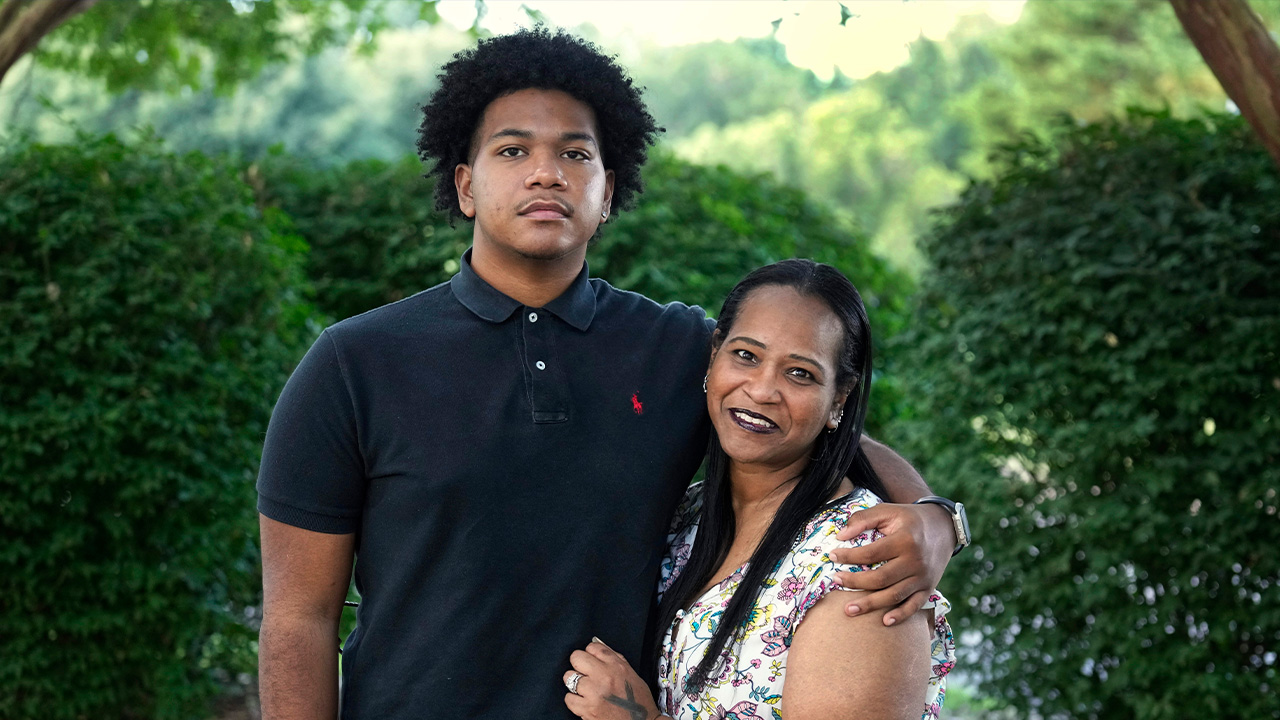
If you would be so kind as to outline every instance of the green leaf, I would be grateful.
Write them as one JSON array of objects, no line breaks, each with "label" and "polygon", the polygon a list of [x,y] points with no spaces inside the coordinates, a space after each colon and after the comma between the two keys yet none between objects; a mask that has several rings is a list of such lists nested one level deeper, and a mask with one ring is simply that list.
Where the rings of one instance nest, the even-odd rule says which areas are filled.
[{"label": "green leaf", "polygon": [[858,18],[860,16],[850,11],[847,6],[842,3],[839,3],[840,11],[840,24],[842,27],[846,26],[847,21],[852,18]]}]

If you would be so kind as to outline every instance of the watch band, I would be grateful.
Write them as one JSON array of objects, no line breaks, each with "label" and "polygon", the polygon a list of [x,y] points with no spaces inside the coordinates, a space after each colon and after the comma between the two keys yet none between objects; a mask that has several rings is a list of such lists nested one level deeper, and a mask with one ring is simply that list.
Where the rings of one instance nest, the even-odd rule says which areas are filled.
[{"label": "watch band", "polygon": [[971,544],[972,540],[966,513],[963,504],[951,500],[940,496],[930,495],[919,499],[913,504],[935,504],[945,508],[952,517],[953,527],[956,534],[957,542],[952,554],[953,557]]}]

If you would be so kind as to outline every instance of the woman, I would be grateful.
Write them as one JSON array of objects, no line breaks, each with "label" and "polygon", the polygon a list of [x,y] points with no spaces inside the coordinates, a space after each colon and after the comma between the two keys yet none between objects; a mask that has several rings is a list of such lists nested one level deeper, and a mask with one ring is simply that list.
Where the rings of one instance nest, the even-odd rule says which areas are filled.
[{"label": "woman", "polygon": [[[712,426],[705,483],[692,485],[673,522],[660,590],[659,637],[654,641],[659,689],[657,700],[625,659],[597,639],[570,657],[566,703],[575,714],[591,720],[673,718],[677,720],[805,718],[936,718],[944,693],[944,678],[954,662],[951,632],[942,615],[949,607],[936,593],[923,611],[896,625],[884,626],[881,611],[846,618],[839,598],[827,596],[838,584],[829,554],[850,513],[878,504],[886,494],[860,447],[871,378],[871,339],[865,309],[854,286],[834,268],[806,260],[788,260],[753,271],[729,293],[719,318],[705,387]],[[873,541],[865,534],[855,544]]]}]

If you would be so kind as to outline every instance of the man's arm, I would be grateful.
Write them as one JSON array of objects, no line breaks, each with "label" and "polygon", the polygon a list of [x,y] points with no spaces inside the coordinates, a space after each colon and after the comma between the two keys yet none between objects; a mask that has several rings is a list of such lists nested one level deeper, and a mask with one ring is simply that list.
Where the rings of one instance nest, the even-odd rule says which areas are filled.
[{"label": "man's arm", "polygon": [[883,504],[855,513],[846,527],[836,537],[847,541],[874,527],[885,535],[875,542],[856,548],[837,548],[831,555],[837,563],[852,565],[884,564],[870,571],[837,573],[837,578],[844,587],[868,591],[855,594],[845,605],[845,613],[851,616],[874,610],[889,609],[884,615],[884,625],[890,625],[913,616],[920,609],[943,575],[956,544],[954,525],[946,511],[939,506],[908,504],[932,493],[915,469],[894,451],[864,435],[862,439],[862,448],[876,473],[885,485],[893,504]]},{"label": "man's arm", "polygon": [[861,447],[875,471],[888,490],[890,497],[884,499],[892,503],[910,504],[923,497],[933,493],[917,471],[904,459],[894,451],[864,434],[861,440]]},{"label": "man's arm", "polygon": [[264,720],[336,718],[338,714],[338,676],[337,655],[339,622],[351,575],[355,534],[327,534],[300,529],[260,515],[264,597],[263,617],[259,645],[259,672],[261,709]]}]

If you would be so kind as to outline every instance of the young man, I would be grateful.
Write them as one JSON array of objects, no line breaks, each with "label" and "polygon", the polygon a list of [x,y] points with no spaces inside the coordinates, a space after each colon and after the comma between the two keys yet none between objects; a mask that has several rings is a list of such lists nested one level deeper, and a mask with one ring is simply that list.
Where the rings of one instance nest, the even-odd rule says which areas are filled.
[{"label": "young man", "polygon": [[[702,457],[708,430],[701,387],[709,351],[709,327],[703,311],[678,304],[663,306],[586,276],[586,245],[616,208],[626,207],[640,188],[639,170],[658,130],[625,72],[591,45],[569,35],[536,30],[484,41],[444,66],[440,88],[426,106],[418,149],[437,178],[437,204],[474,221],[473,245],[451,281],[328,328],[301,362],[278,401],[265,442],[259,485],[265,597],[260,647],[261,704],[265,719],[333,717],[339,709],[335,634],[353,563],[362,602],[344,653],[342,712],[348,718],[568,718],[560,674],[570,653],[598,635],[638,667],[668,520]],[[848,575],[847,584],[879,591],[859,598],[863,610],[907,603],[893,612],[912,613],[941,575],[955,538],[947,514],[919,506],[891,506],[861,523],[879,525],[889,535],[850,562],[890,561],[879,570]],[[928,491],[908,465],[884,447],[868,442],[868,452],[896,501],[911,502]]]}]

